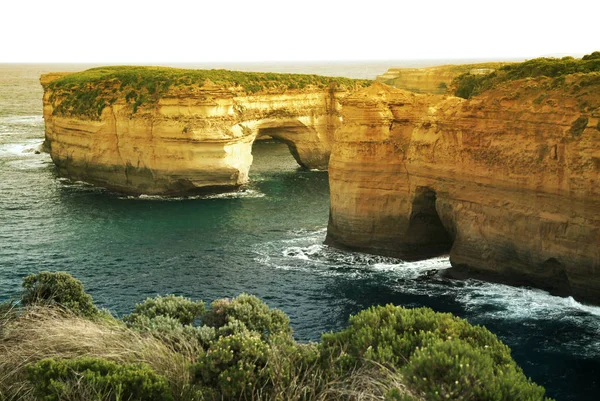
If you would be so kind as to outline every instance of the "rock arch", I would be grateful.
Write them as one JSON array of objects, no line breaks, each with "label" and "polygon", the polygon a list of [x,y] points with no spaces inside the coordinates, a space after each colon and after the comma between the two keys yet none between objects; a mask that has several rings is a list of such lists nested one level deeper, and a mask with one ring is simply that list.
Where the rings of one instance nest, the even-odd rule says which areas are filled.
[{"label": "rock arch", "polygon": [[258,135],[269,134],[288,145],[292,154],[300,165],[309,169],[327,169],[335,129],[340,125],[340,100],[350,92],[333,88],[293,90],[278,93],[234,94],[219,86],[207,84],[184,97],[178,92],[166,92],[154,108],[138,110],[135,114],[124,98],[104,108],[98,121],[79,116],[62,116],[54,113],[51,90],[46,81],[44,97],[44,116],[46,124],[46,146],[61,175],[95,184],[125,193],[175,195],[190,193],[229,191],[248,182],[248,173],[252,160],[251,147]]}]

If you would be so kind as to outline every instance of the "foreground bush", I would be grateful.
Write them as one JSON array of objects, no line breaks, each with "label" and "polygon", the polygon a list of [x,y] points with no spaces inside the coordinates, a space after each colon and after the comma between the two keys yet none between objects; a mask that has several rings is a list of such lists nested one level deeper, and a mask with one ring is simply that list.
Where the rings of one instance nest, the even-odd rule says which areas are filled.
[{"label": "foreground bush", "polygon": [[205,311],[205,307],[203,301],[194,301],[180,296],[168,295],[164,297],[160,296],[153,298],[148,298],[143,302],[136,305],[132,314],[123,317],[124,321],[130,324],[135,324],[136,320],[140,319],[144,317],[151,319],[161,316],[171,318],[176,320],[183,325],[190,325],[200,318]]},{"label": "foreground bush", "polygon": [[66,360],[44,359],[28,367],[28,378],[34,386],[35,395],[41,400],[48,401],[58,401],[64,398],[63,394],[68,391],[72,392],[81,389],[94,394],[99,398],[105,400],[154,401],[173,401],[166,378],[156,374],[147,364],[119,364],[99,358],[82,357],[74,359]]},{"label": "foreground bush", "polygon": [[511,357],[509,348],[498,340],[496,336],[483,327],[470,325],[467,321],[446,313],[437,313],[428,308],[407,309],[391,305],[370,308],[350,318],[350,326],[342,332],[322,335],[321,362],[327,364],[333,363],[337,375],[353,369],[367,361],[373,361],[399,370],[406,379],[409,387],[429,400],[446,399],[500,400],[542,400],[545,391],[526,377]]},{"label": "foreground bush", "polygon": [[[175,400],[179,401],[256,400],[376,400],[401,401],[460,399],[482,401],[544,401],[544,389],[530,381],[511,358],[509,349],[485,328],[473,325],[450,314],[437,313],[427,308],[407,309],[392,305],[373,307],[350,318],[349,328],[336,333],[323,334],[321,344],[299,344],[293,339],[288,317],[279,310],[271,309],[256,297],[244,294],[232,299],[215,300],[206,311],[203,303],[172,295],[147,300],[135,307],[134,312],[122,321],[107,317],[99,318],[79,282],[65,273],[45,273],[26,278],[29,290],[35,295],[19,312],[7,305],[0,337],[0,401],[25,400]],[[53,288],[48,294],[35,288]],[[54,305],[70,306],[66,311]]]},{"label": "foreground bush", "polygon": [[82,283],[65,272],[43,272],[28,276],[23,279],[23,291],[21,299],[21,303],[26,306],[33,305],[57,305],[80,315],[90,317],[94,316],[98,314],[98,309],[93,303],[92,297],[84,291]]}]

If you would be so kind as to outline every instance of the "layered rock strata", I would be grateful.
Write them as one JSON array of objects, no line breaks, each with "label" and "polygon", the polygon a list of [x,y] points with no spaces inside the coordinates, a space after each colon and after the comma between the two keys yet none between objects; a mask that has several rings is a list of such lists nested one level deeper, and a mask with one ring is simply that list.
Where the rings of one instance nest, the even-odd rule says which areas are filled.
[{"label": "layered rock strata", "polygon": [[584,76],[573,75],[559,81],[546,78],[509,82],[470,100],[432,95],[419,95],[377,83],[346,98],[342,108],[343,125],[336,131],[329,167],[331,210],[326,243],[334,246],[414,260],[449,253],[455,273],[478,274],[485,278],[541,287],[558,294],[570,294],[580,299],[600,304],[600,90],[600,74]]},{"label": "layered rock strata", "polygon": [[41,81],[44,88],[44,116],[46,127],[46,146],[61,175],[106,187],[120,192],[136,194],[179,194],[209,191],[223,191],[238,187],[248,182],[248,172],[252,162],[251,148],[255,139],[262,135],[268,135],[287,144],[300,166],[312,169],[326,169],[335,129],[340,125],[339,100],[348,92],[333,88],[310,88],[279,91],[275,93],[249,93],[206,82],[200,87],[169,88],[156,103],[133,111],[130,99],[120,97],[103,106],[97,118],[55,112],[60,105],[50,83],[65,75],[54,73],[42,76]]}]

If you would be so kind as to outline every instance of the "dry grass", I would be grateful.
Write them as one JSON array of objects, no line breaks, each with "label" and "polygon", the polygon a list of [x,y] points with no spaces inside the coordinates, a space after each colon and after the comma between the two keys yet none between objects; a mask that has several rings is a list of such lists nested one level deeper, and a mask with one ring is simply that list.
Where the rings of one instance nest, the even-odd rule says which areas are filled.
[{"label": "dry grass", "polygon": [[[31,399],[32,388],[26,377],[25,366],[45,358],[72,358],[82,356],[98,357],[117,362],[141,362],[149,364],[154,370],[168,379],[175,399],[190,400],[191,394],[189,364],[194,363],[199,351],[199,345],[191,342],[179,343],[177,353],[155,337],[131,330],[119,321],[108,317],[92,321],[77,316],[63,310],[45,307],[34,307],[26,310],[17,318],[3,324],[0,333],[0,399],[15,400]],[[86,390],[75,384],[73,389]]]},{"label": "dry grass", "polygon": [[[384,401],[386,392],[395,388],[399,390],[401,394],[406,394],[416,401],[422,400],[408,390],[403,382],[403,378],[398,372],[383,365],[372,361],[363,361],[362,366],[338,378],[331,378],[331,369],[324,369],[322,365],[316,361],[307,365],[300,363],[289,365],[287,361],[288,355],[283,347],[274,344],[271,350],[272,354],[267,367],[272,372],[281,372],[273,374],[274,379],[269,384],[268,388],[254,388],[252,394],[247,395],[245,399],[255,401],[335,401],[339,400],[350,401]],[[277,380],[281,376],[287,376],[290,380]],[[334,364],[337,357],[333,357],[329,365]],[[286,368],[292,371],[286,372]]]}]

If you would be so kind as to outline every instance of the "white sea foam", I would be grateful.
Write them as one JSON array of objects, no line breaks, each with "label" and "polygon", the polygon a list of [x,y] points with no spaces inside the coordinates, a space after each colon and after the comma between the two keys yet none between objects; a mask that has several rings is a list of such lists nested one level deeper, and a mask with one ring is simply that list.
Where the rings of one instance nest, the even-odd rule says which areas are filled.
[{"label": "white sea foam", "polygon": [[20,143],[9,143],[0,145],[0,155],[5,156],[17,156],[36,155],[35,151],[40,152],[43,142],[38,139]]},{"label": "white sea foam", "polygon": [[214,194],[209,195],[199,196],[199,198],[206,199],[225,199],[248,198],[261,198],[265,197],[265,194],[257,190],[251,189],[245,189],[247,190],[236,191],[224,193]]},{"label": "white sea foam", "polygon": [[262,193],[254,190],[245,190],[245,191],[222,193],[220,194],[185,196],[173,196],[151,195],[147,194],[123,196],[119,197],[119,199],[128,200],[138,200],[161,201],[180,201],[185,200],[208,199],[225,199],[248,198],[261,198],[266,195]]},{"label": "white sea foam", "polygon": [[25,115],[23,116],[8,116],[0,117],[0,124],[23,125],[38,125],[43,124],[43,115]]},{"label": "white sea foam", "polygon": [[[451,267],[448,256],[413,262],[406,262],[398,259],[354,252],[347,252],[323,245],[326,228],[315,230],[298,230],[290,232],[293,237],[288,239],[268,242],[255,246],[256,261],[271,268],[300,271],[310,275],[343,277],[349,279],[370,277],[386,284],[393,290],[403,294],[428,295],[433,297],[446,296],[462,304],[467,312],[481,321],[511,321],[523,324],[533,324],[537,321],[559,321],[586,329],[577,337],[557,340],[562,348],[568,347],[575,354],[600,356],[600,307],[586,305],[576,301],[571,297],[558,297],[537,289],[517,287],[474,280],[453,280],[442,277],[435,272]],[[589,350],[590,344],[595,344],[595,351]]]},{"label": "white sea foam", "polygon": [[[457,295],[457,299],[464,303],[468,310],[476,310],[491,317],[508,320],[519,320],[528,319],[532,320],[545,319],[568,319],[584,315],[600,317],[600,307],[586,305],[576,301],[571,297],[562,297],[554,296],[545,291],[532,288],[514,287],[501,284],[490,283],[473,280],[467,280],[465,286]],[[489,310],[488,305],[494,305],[494,310]]]}]

